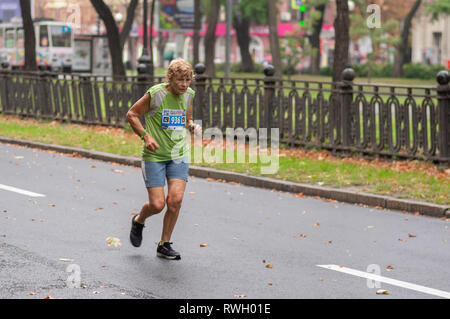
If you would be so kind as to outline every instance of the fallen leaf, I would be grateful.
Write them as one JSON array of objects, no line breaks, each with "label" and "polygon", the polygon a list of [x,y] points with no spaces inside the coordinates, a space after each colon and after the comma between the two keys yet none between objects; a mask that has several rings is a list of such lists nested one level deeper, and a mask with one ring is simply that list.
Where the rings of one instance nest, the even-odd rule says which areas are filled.
[{"label": "fallen leaf", "polygon": [[394,269],[394,267],[390,265],[388,265],[387,267],[386,265],[386,270],[389,271]]},{"label": "fallen leaf", "polygon": [[268,268],[273,268],[273,265],[271,264],[266,264],[265,267]]},{"label": "fallen leaf", "polygon": [[406,240],[401,238],[397,239],[402,242],[406,242]]},{"label": "fallen leaf", "polygon": [[106,239],[108,247],[109,246],[113,245],[115,247],[121,246],[122,245],[120,239],[118,238],[112,237],[107,237]]},{"label": "fallen leaf", "polygon": [[47,296],[42,299],[55,299],[51,296]]},{"label": "fallen leaf", "polygon": [[29,296],[30,295],[34,296],[38,294],[34,292],[29,292]]},{"label": "fallen leaf", "polygon": [[199,245],[201,246],[199,247],[207,247],[208,245],[209,244],[203,243]]},{"label": "fallen leaf", "polygon": [[315,222],[317,223],[313,224],[313,226],[320,226],[320,223],[319,222]]},{"label": "fallen leaf", "polygon": [[64,258],[59,258],[59,261],[68,262],[72,262],[73,260],[74,259]]},{"label": "fallen leaf", "polygon": [[295,193],[294,196],[297,197],[301,198],[304,197],[303,193],[299,192],[301,193]]},{"label": "fallen leaf", "polygon": [[321,277],[318,278],[319,281],[323,281],[323,278]]},{"label": "fallen leaf", "polygon": [[272,283],[268,283],[269,287],[270,286],[274,285]]},{"label": "fallen leaf", "polygon": [[412,238],[417,237],[416,235],[409,233],[408,232],[408,237]]},{"label": "fallen leaf", "polygon": [[389,290],[379,289],[376,291],[376,294],[383,294],[387,295],[389,294]]},{"label": "fallen leaf", "polygon": [[215,179],[211,178],[206,178],[206,181],[217,181]]},{"label": "fallen leaf", "polygon": [[302,232],[299,236],[303,238],[306,238],[306,235],[303,233]]},{"label": "fallen leaf", "polygon": [[48,204],[48,206],[53,207],[57,206],[55,205],[57,204]]},{"label": "fallen leaf", "polygon": [[110,170],[116,173],[123,174],[121,175],[125,174],[125,172],[121,170],[117,169],[112,169]]}]

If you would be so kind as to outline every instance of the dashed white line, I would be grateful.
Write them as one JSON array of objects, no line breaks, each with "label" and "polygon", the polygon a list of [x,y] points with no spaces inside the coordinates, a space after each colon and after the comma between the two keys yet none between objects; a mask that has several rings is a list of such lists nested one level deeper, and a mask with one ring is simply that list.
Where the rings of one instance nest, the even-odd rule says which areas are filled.
[{"label": "dashed white line", "polygon": [[29,191],[14,187],[2,184],[0,184],[0,189],[8,191],[15,192],[20,194],[29,196],[34,197],[45,197],[46,195],[41,194]]},{"label": "dashed white line", "polygon": [[428,294],[450,299],[450,293],[448,292],[410,283],[393,279],[386,277],[352,269],[341,266],[335,265],[316,265],[319,267],[345,273],[356,276],[380,282],[383,282],[392,285],[417,291]]}]

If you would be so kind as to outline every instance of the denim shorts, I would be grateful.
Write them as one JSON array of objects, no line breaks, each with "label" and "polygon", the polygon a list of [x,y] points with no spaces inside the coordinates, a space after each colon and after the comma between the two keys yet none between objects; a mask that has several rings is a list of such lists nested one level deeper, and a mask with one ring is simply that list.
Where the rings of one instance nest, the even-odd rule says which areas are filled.
[{"label": "denim shorts", "polygon": [[142,171],[143,176],[146,187],[165,187],[165,180],[171,178],[181,179],[187,182],[188,180],[188,172],[189,168],[188,157],[179,159],[159,162],[142,161],[141,165]]}]

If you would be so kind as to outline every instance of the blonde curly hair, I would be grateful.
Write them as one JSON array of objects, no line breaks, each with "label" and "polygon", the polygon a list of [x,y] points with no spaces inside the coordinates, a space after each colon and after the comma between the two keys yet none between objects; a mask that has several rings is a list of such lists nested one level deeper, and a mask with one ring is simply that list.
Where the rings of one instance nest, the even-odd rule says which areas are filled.
[{"label": "blonde curly hair", "polygon": [[184,76],[188,77],[193,78],[194,74],[193,68],[189,62],[181,58],[176,58],[170,62],[169,66],[166,72],[166,76],[167,80],[169,83],[173,80],[175,76]]}]

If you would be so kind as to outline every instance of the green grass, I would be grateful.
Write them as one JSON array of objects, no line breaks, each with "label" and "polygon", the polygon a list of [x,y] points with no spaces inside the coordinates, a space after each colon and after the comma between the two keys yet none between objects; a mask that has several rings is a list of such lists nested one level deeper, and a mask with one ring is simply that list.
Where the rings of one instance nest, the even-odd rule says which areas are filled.
[{"label": "green grass", "polygon": [[[397,197],[448,205],[450,196],[450,179],[448,173],[440,171],[432,164],[416,161],[411,162],[385,163],[377,161],[370,162],[357,159],[351,160],[343,160],[330,156],[326,151],[312,151],[306,152],[298,150],[294,154],[281,149],[278,159],[279,169],[272,174],[264,176],[290,181],[348,189],[370,193]],[[0,136],[5,136],[47,143],[70,146],[127,156],[140,157],[142,147],[141,140],[128,129],[87,126],[30,120],[20,120],[16,117],[0,115]],[[193,165],[202,166],[260,176],[263,168],[270,164],[260,162],[250,163],[247,153],[243,163],[226,163],[226,150],[223,150],[222,163],[207,163],[204,157],[200,163],[194,161],[194,156],[191,157]],[[394,169],[397,166],[408,166],[405,170]],[[277,156],[270,159],[276,164]],[[236,159],[236,150],[231,150]],[[193,146],[192,152],[196,151]]]}]

